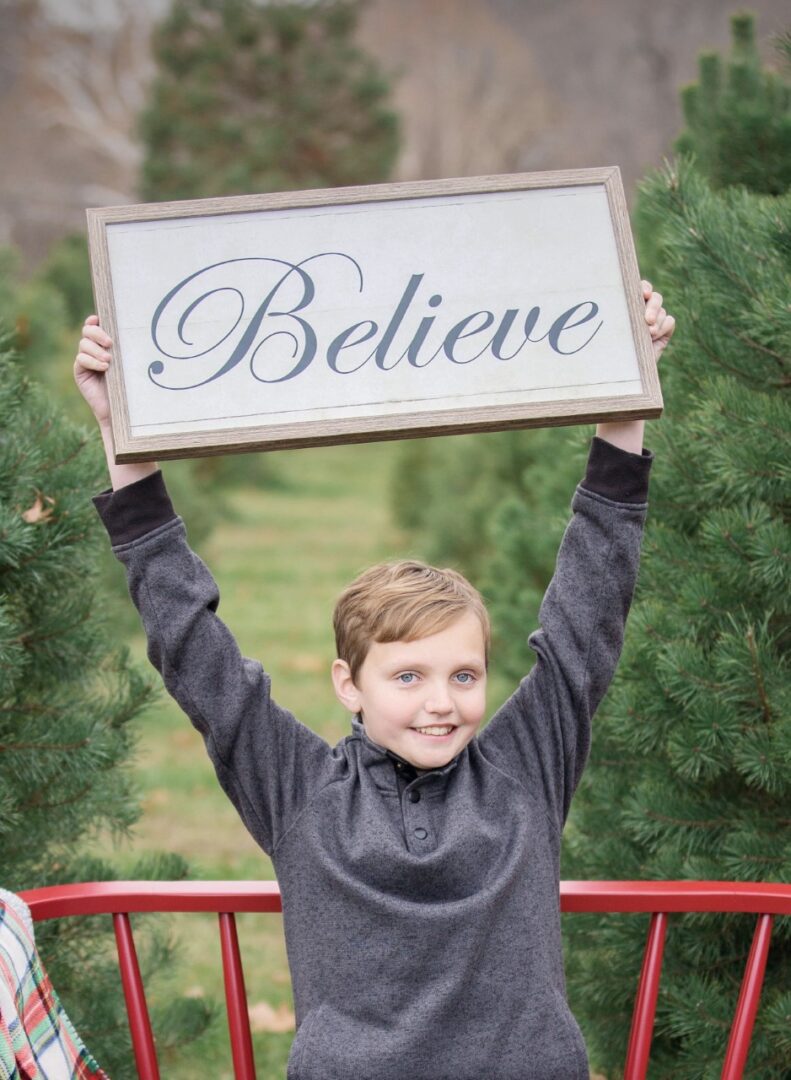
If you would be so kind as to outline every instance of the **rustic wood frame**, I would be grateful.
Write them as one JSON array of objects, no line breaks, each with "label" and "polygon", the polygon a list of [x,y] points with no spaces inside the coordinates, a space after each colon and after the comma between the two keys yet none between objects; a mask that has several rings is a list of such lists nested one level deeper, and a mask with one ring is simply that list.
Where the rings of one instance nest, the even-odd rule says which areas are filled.
[{"label": "rustic wood frame", "polygon": [[119,350],[108,377],[116,462],[209,455],[237,451],[267,450],[335,443],[372,441],[457,433],[659,417],[662,410],[662,397],[649,334],[645,321],[639,274],[619,168],[604,168],[501,175],[326,189],[100,208],[86,210],[94,292],[101,324],[116,341],[118,337],[106,227],[115,223],[333,205],[582,185],[602,185],[607,196],[643,391],[636,395],[534,402],[370,417],[348,417],[291,424],[140,436],[132,436]]}]

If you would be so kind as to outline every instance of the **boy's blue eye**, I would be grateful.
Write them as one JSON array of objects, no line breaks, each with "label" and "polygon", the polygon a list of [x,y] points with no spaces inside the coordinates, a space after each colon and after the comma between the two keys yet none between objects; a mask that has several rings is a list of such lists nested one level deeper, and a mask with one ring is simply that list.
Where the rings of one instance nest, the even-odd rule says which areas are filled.
[{"label": "boy's blue eye", "polygon": [[459,672],[456,677],[458,681],[464,685],[468,685],[474,681],[474,676],[469,672]]},{"label": "boy's blue eye", "polygon": [[409,685],[414,681],[416,677],[414,673],[408,672],[406,673],[402,673],[397,676],[398,681],[405,685]]}]

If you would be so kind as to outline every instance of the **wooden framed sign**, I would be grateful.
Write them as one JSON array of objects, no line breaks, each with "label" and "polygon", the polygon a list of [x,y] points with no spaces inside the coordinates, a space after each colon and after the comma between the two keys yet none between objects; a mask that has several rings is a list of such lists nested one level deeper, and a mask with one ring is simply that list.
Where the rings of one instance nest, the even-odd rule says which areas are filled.
[{"label": "wooden framed sign", "polygon": [[662,404],[619,170],[615,167],[354,187],[87,210],[93,279],[98,315],[115,342],[109,385],[116,456],[118,462],[437,434],[659,416]]}]

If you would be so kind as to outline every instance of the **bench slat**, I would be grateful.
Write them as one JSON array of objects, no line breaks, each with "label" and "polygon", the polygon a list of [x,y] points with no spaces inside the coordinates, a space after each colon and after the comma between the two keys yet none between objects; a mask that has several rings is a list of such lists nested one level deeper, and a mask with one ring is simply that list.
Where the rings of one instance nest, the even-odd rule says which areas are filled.
[{"label": "bench slat", "polygon": [[243,972],[235,919],[233,913],[219,913],[219,922],[227,1012],[235,1076],[236,1080],[256,1080],[252,1043]]},{"label": "bench slat", "polygon": [[741,1080],[749,1051],[755,1019],[759,1004],[772,931],[772,914],[761,914],[758,918],[741,986],[740,993],[729,1038],[721,1080]]},{"label": "bench slat", "polygon": [[160,1080],[156,1051],[129,915],[125,913],[115,913],[113,919],[121,976],[137,1069],[140,1080]]},{"label": "bench slat", "polygon": [[650,1054],[667,926],[667,916],[664,912],[652,913],[645,947],[641,972],[636,996],[624,1075],[624,1080],[645,1080]]}]

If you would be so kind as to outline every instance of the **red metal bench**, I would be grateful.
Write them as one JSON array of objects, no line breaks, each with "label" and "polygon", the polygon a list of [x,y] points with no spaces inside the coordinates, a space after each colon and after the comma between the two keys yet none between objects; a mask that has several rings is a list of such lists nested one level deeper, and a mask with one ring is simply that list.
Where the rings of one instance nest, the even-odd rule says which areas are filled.
[{"label": "red metal bench", "polygon": [[[122,882],[69,885],[32,890],[19,894],[29,906],[35,920],[106,913],[113,915],[121,975],[140,1080],[159,1080],[157,1057],[129,917],[131,912],[218,912],[227,1009],[235,1077],[239,1080],[255,1080],[252,1044],[234,913],[277,913],[281,911],[280,891],[276,882],[193,881],[184,883]],[[561,908],[563,912],[649,913],[651,917],[636,998],[623,1080],[645,1080],[651,1045],[668,914],[689,912],[752,913],[758,917],[725,1055],[721,1080],[740,1080],[747,1058],[764,975],[774,915],[791,915],[791,885],[759,883],[706,882],[561,882]]]}]

